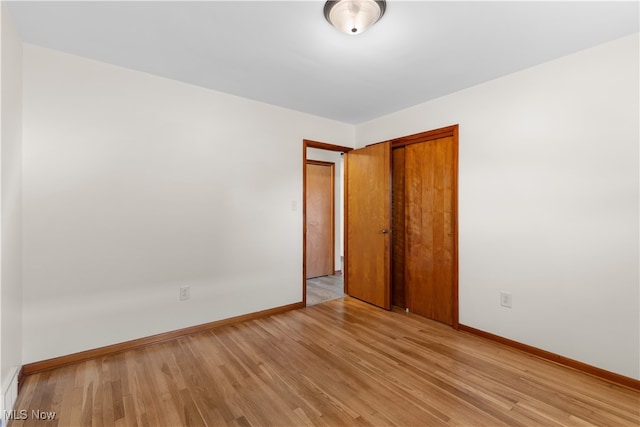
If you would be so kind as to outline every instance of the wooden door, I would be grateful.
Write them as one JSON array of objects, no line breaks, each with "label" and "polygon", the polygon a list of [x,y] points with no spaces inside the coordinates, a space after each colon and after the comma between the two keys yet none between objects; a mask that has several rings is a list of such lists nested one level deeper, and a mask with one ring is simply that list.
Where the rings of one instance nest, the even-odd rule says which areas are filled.
[{"label": "wooden door", "polygon": [[454,326],[457,322],[457,258],[455,242],[456,178],[454,157],[455,153],[454,138],[450,136],[429,141],[406,145],[404,154],[405,174],[405,272],[406,304],[411,312]]},{"label": "wooden door", "polygon": [[391,144],[387,142],[352,151],[345,155],[345,226],[346,230],[345,249],[345,292],[349,295],[386,309],[391,309],[391,255],[390,251],[391,237],[390,231],[391,227]]},{"label": "wooden door", "polygon": [[335,211],[334,207],[335,193],[335,167],[334,163],[315,161],[307,161],[306,172],[306,279],[334,274],[335,244]]},{"label": "wooden door", "polygon": [[392,257],[392,304],[399,307],[406,308],[405,269],[405,257],[406,253],[405,248],[405,221],[406,217],[405,212],[405,147],[392,149]]}]

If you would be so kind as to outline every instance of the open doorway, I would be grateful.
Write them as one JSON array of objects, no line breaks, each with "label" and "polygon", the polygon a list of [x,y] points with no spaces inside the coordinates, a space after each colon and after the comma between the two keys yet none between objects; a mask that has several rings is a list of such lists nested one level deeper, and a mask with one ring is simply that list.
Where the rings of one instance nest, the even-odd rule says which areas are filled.
[{"label": "open doorway", "polygon": [[353,149],[348,147],[338,146],[304,139],[303,146],[303,299],[306,305],[313,305],[344,296],[343,265],[344,244],[343,211],[344,198],[343,183],[343,161],[342,154]]}]

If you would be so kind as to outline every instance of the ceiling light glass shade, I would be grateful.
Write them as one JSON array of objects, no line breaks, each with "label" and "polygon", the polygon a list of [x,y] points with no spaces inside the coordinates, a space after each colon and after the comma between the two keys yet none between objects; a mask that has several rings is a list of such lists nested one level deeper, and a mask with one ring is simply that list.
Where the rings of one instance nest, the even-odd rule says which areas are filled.
[{"label": "ceiling light glass shade", "polygon": [[370,0],[339,0],[335,1],[326,1],[324,11],[325,18],[336,28],[340,31],[352,35],[359,34],[365,31],[382,17],[386,8],[386,3],[384,0],[380,1]]}]

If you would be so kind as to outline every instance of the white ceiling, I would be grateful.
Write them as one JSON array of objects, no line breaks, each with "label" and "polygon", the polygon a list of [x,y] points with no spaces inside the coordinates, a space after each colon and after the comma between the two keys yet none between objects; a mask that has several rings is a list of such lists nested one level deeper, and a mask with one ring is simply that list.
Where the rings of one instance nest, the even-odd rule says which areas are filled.
[{"label": "white ceiling", "polygon": [[464,2],[388,1],[385,17],[366,33],[356,36],[339,33],[324,20],[323,1],[264,1],[141,1],[5,2],[21,37],[26,42],[189,83],[348,123],[357,124],[495,78],[639,31],[639,2],[504,2]]}]

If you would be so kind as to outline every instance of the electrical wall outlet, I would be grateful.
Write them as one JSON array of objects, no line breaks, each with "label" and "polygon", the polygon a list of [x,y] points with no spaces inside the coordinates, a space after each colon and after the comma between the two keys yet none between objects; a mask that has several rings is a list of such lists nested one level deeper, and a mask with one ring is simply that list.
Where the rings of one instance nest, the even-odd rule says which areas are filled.
[{"label": "electrical wall outlet", "polygon": [[180,289],[179,296],[179,300],[181,301],[185,301],[190,299],[190,287],[188,286],[181,286]]},{"label": "electrical wall outlet", "polygon": [[501,306],[507,307],[508,308],[512,308],[512,294],[507,292],[501,292],[500,295],[500,300]]}]

